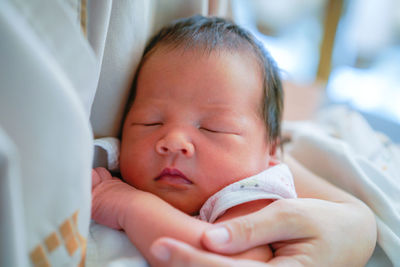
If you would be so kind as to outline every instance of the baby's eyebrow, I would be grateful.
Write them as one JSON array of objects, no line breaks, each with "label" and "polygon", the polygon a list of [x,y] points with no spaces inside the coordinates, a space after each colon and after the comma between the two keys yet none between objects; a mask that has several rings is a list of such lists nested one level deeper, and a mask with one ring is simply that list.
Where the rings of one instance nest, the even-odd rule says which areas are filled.
[{"label": "baby's eyebrow", "polygon": [[137,113],[145,115],[152,112],[155,113],[161,112],[160,111],[159,107],[153,103],[148,103],[146,104],[137,104],[136,106],[132,106],[131,108],[131,112],[133,109],[133,111],[136,115]]},{"label": "baby's eyebrow", "polygon": [[236,125],[245,125],[248,120],[247,120],[245,115],[244,115],[239,112],[222,111],[219,111],[215,112],[208,113],[203,117],[203,121],[215,121],[220,123],[225,122],[229,123],[233,123]]},{"label": "baby's eyebrow", "polygon": [[230,105],[213,103],[214,104],[206,104],[200,107],[203,109],[207,111],[214,111],[222,114],[231,115],[240,115],[239,112],[238,112],[234,109]]}]

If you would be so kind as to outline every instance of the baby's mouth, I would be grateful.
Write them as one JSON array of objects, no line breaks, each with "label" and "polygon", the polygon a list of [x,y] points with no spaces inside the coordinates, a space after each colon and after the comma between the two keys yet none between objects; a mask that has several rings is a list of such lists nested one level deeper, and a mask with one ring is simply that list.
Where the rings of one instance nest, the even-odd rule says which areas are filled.
[{"label": "baby's mouth", "polygon": [[188,179],[182,172],[177,169],[173,168],[165,168],[160,174],[160,175],[155,178],[155,181],[157,181],[167,185],[174,186],[181,186],[193,184],[193,182]]}]

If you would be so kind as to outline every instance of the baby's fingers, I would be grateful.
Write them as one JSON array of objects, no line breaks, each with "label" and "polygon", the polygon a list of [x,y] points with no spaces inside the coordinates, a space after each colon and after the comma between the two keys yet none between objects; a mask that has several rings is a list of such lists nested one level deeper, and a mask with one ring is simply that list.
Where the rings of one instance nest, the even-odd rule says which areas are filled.
[{"label": "baby's fingers", "polygon": [[99,175],[96,170],[93,169],[92,172],[92,189],[96,187],[97,185],[101,183],[101,179]]},{"label": "baby's fingers", "polygon": [[109,171],[106,169],[102,167],[98,167],[93,170],[96,171],[100,177],[102,181],[103,180],[112,179],[112,177]]},{"label": "baby's fingers", "polygon": [[112,177],[110,173],[107,169],[100,167],[99,167],[92,170],[92,189],[96,187],[98,185],[103,181],[105,180],[112,179]]}]

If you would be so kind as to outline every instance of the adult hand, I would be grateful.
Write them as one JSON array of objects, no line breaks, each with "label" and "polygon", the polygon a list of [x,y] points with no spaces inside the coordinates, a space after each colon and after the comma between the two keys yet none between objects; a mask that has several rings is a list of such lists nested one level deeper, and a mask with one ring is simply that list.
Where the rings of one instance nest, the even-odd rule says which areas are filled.
[{"label": "adult hand", "polygon": [[277,201],[257,212],[215,225],[204,233],[202,241],[205,248],[219,254],[233,254],[263,244],[271,244],[275,256],[267,263],[244,261],[234,261],[226,257],[208,252],[201,251],[181,242],[167,238],[162,238],[154,242],[152,251],[165,260],[166,265],[171,266],[228,266],[232,265],[239,266],[364,266],[372,253],[376,242],[376,229],[374,217],[368,208],[360,201],[338,203],[314,199],[291,199]]}]

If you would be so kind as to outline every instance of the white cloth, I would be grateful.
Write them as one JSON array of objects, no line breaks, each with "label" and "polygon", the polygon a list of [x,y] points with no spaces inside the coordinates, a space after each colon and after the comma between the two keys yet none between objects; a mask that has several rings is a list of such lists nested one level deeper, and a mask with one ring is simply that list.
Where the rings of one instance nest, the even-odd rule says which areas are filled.
[{"label": "white cloth", "polygon": [[125,266],[144,267],[148,265],[145,259],[128,238],[124,232],[113,229],[96,223],[97,222],[91,221],[87,244],[87,249],[85,267],[121,267]]},{"label": "white cloth", "polygon": [[113,137],[105,137],[103,138],[95,139],[94,142],[95,150],[94,167],[104,167],[111,171],[118,171],[119,169],[120,140]]},{"label": "white cloth", "polygon": [[[91,189],[91,166],[93,155],[93,141],[92,132],[89,122],[89,112],[96,88],[93,71],[96,67],[96,60],[79,26],[72,20],[70,10],[63,1],[39,1],[5,0],[0,2],[0,79],[1,83],[0,96],[0,126],[1,130],[0,169],[0,192],[1,196],[0,225],[0,266],[32,266],[36,265],[69,266],[77,266],[82,260],[84,255],[85,239],[88,233],[90,219]],[[62,235],[60,229],[68,229]],[[56,241],[50,244],[47,240]]]},{"label": "white cloth", "polygon": [[133,0],[128,1],[88,1],[88,39],[94,50],[99,61],[100,68],[98,71],[98,84],[90,118],[95,137],[112,136],[117,136],[119,132],[127,98],[128,98],[134,73],[142,55],[146,43],[151,33],[154,8],[153,1]]},{"label": "white cloth", "polygon": [[263,199],[272,199],[274,200],[286,198],[297,198],[292,175],[289,169],[286,165],[282,163],[269,168],[258,174],[241,180],[227,186],[210,197],[202,206],[199,213],[199,219],[212,223],[221,216],[229,209],[235,206],[248,202]]},{"label": "white cloth", "polygon": [[322,111],[314,122],[308,122],[284,123],[284,136],[291,138],[290,144],[286,149],[292,156],[309,169],[318,175],[355,196],[368,205],[376,215],[378,230],[378,243],[382,250],[378,247],[377,252],[382,251],[380,260],[376,252],[369,266],[400,266],[400,148],[381,134],[374,131],[360,114],[343,107],[333,107]]}]

